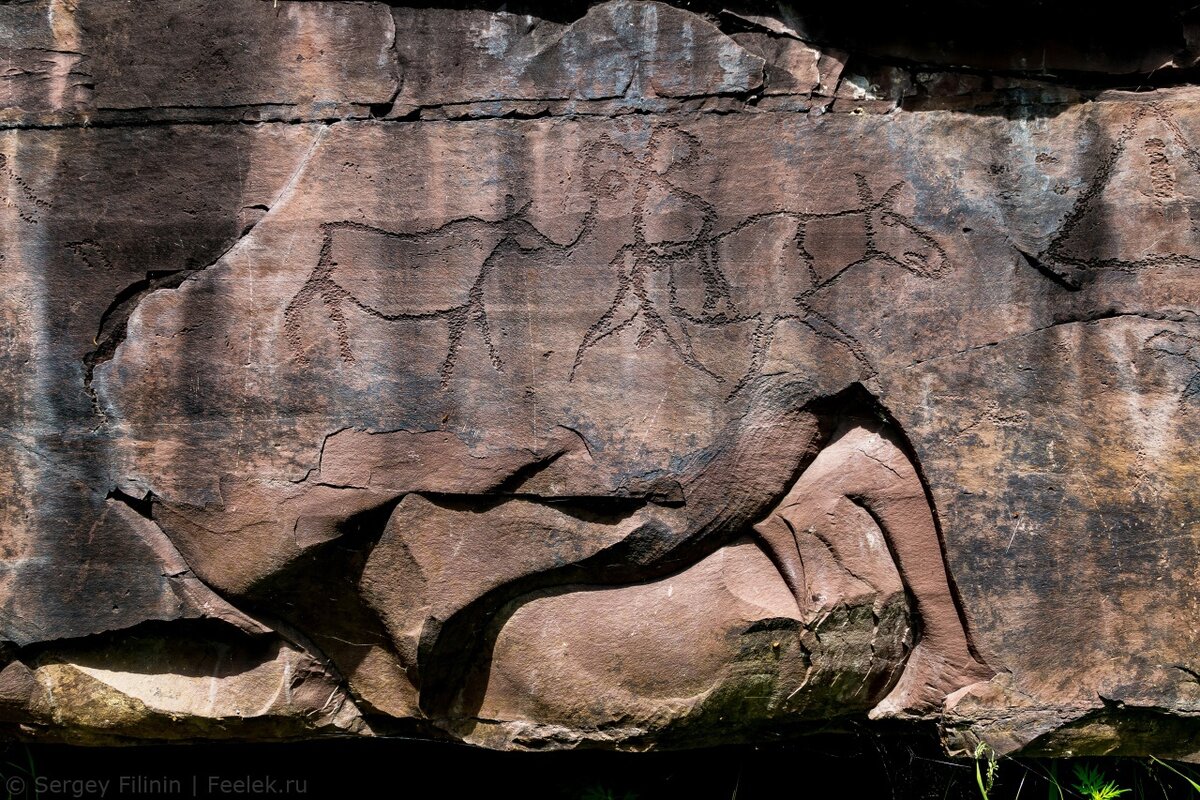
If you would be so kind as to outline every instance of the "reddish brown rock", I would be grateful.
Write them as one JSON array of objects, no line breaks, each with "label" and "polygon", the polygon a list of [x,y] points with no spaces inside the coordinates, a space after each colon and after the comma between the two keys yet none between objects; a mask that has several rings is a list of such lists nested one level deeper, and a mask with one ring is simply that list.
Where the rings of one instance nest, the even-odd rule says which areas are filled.
[{"label": "reddish brown rock", "polygon": [[1095,50],[1099,28],[1046,53],[1067,76],[1028,67],[1023,42],[966,64],[952,46],[895,45],[866,23],[839,30],[837,15],[768,17],[634,0],[592,4],[578,19],[360,3],[124,4],[2,3],[0,153],[0,655],[0,717],[15,735],[85,742],[371,734],[447,737],[501,748],[686,746],[785,735],[883,717],[937,721],[952,752],[985,738],[999,751],[1194,754],[1195,683],[1197,446],[1200,135],[1194,88],[1170,68],[1136,94],[1110,75],[1160,59],[1154,36],[1136,56]]},{"label": "reddish brown rock", "polygon": [[76,742],[106,742],[132,733],[161,740],[183,740],[254,737],[268,740],[324,733],[343,734],[370,732],[335,677],[309,654],[273,637],[259,641],[231,640],[200,629],[191,629],[188,636],[134,634],[97,640],[90,647],[70,644],[47,651],[32,661],[21,681],[27,713],[21,721],[51,739],[64,738]]},{"label": "reddish brown rock", "polygon": [[[763,83],[764,60],[723,33],[706,19],[664,3],[627,0],[594,5],[585,16],[566,27],[527,16],[479,11],[450,12],[437,9],[396,9],[397,53],[404,68],[404,84],[395,100],[400,108],[485,102],[503,108],[515,101],[584,101],[617,100],[630,107],[653,107],[653,100],[745,93],[758,89]],[[441,46],[430,52],[429,41],[438,41]]]},{"label": "reddish brown rock", "polygon": [[254,0],[229,2],[79,3],[74,0],[39,0],[5,5],[0,17],[7,34],[0,46],[0,63],[6,68],[0,125],[30,123],[64,125],[154,120],[329,119],[345,116],[367,117],[371,104],[388,104],[399,88],[398,66],[393,53],[396,31],[388,9],[382,5],[327,2],[270,3]]},{"label": "reddish brown rock", "polygon": [[[911,642],[906,605],[898,577],[882,591],[856,584],[820,615],[803,620],[792,595],[773,564],[753,542],[741,540],[676,575],[629,587],[585,590],[535,599],[515,610],[497,639],[492,670],[480,712],[481,722],[464,726],[464,738],[492,746],[527,746],[543,739],[561,746],[635,744],[673,738],[713,743],[855,711],[861,714],[879,699],[878,689],[893,680],[895,665]],[[855,579],[834,566],[843,581]]]}]

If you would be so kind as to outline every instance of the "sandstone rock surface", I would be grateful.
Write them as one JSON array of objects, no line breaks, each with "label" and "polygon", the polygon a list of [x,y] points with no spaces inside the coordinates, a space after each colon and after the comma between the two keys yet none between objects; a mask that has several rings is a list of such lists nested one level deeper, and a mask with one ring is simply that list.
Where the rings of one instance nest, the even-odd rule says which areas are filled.
[{"label": "sandstone rock surface", "polygon": [[1038,65],[1032,38],[971,53],[821,13],[623,0],[518,13],[293,0],[212,3],[34,0],[0,5],[0,657],[0,719],[11,737],[88,742],[411,734],[505,748],[690,746],[776,737],[881,718],[937,722],[951,752],[985,739],[1003,753],[1139,753],[1198,758],[1200,567],[1200,130],[1191,21],[1145,22],[1144,39],[1110,48],[1104,26],[1053,41]]}]

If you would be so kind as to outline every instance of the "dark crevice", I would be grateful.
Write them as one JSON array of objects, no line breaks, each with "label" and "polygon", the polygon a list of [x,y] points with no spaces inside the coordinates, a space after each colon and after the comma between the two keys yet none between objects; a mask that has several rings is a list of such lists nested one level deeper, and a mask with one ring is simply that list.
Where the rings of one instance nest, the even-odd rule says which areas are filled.
[{"label": "dark crevice", "polygon": [[153,520],[153,505],[158,499],[152,492],[148,492],[144,497],[140,498],[135,497],[115,487],[106,495],[108,499],[123,503],[142,517],[148,520]]},{"label": "dark crevice", "polygon": [[395,114],[394,109],[391,116],[386,119],[381,121],[389,123],[407,123],[419,121],[421,118],[422,108],[416,107],[407,111],[403,114]]},{"label": "dark crevice", "polygon": [[387,117],[392,111],[394,107],[394,100],[390,100],[385,102],[370,104],[368,107],[369,116],[373,119],[378,119]]},{"label": "dark crevice", "polygon": [[[100,318],[97,335],[94,339],[95,349],[85,354],[82,359],[84,370],[83,385],[95,412],[103,420],[107,419],[93,384],[96,368],[114,357],[117,350],[127,337],[129,320],[146,296],[156,291],[177,289],[189,278],[210,268],[221,261],[258,223],[260,218],[247,223],[232,242],[208,263],[202,266],[176,270],[148,272],[145,279],[134,282],[118,293]],[[269,211],[269,206],[261,203],[247,207],[256,210]],[[302,168],[308,157],[297,167]]]},{"label": "dark crevice", "polygon": [[1181,664],[1174,664],[1173,666],[1177,669],[1183,672],[1189,676],[1192,682],[1200,684],[1200,670],[1195,669]]},{"label": "dark crevice", "polygon": [[457,511],[486,512],[514,500],[552,507],[559,512],[583,521],[604,524],[618,524],[649,504],[646,498],[605,495],[571,496],[547,496],[531,493],[452,494],[448,493],[419,492],[418,495],[440,507]]},{"label": "dark crevice", "polygon": [[[798,37],[787,34],[747,17],[736,13],[723,7],[715,16],[714,22],[721,32],[730,35],[741,33],[760,33],[779,38],[790,38],[794,39]],[[765,13],[755,16],[774,18],[773,14]]]},{"label": "dark crevice", "polygon": [[1057,285],[1069,291],[1078,291],[1082,289],[1082,284],[1055,270],[1042,261],[1040,257],[1031,255],[1018,247],[1017,251],[1027,264]]},{"label": "dark crevice", "polygon": [[[69,660],[72,654],[85,653],[120,653],[122,646],[132,641],[145,640],[175,643],[184,646],[196,641],[231,643],[248,653],[265,652],[270,646],[269,637],[259,637],[219,620],[210,618],[192,618],[169,620],[146,620],[125,628],[102,631],[86,635],[33,643],[17,649],[13,655],[28,664],[49,653]],[[212,673],[205,671],[201,676],[206,677]],[[177,669],[184,664],[176,664]]]},{"label": "dark crevice", "polygon": [[566,448],[536,460],[519,468],[493,487],[468,494],[425,492],[418,493],[441,505],[457,507],[475,505],[493,506],[505,500],[519,499],[534,503],[553,506],[566,513],[615,514],[623,517],[649,503],[666,506],[678,506],[684,503],[683,489],[678,482],[661,476],[653,479],[630,479],[603,492],[580,494],[561,493],[551,494],[525,490],[525,485],[572,451]]},{"label": "dark crevice", "polygon": [[788,617],[768,617],[753,621],[744,629],[743,633],[748,634],[766,631],[802,631],[804,628],[803,623],[796,619]]},{"label": "dark crevice", "polygon": [[337,541],[340,547],[358,548],[373,547],[382,535],[393,511],[406,495],[402,494],[376,506],[352,515],[337,526],[342,536]]},{"label": "dark crevice", "polygon": [[85,354],[82,360],[84,368],[84,387],[96,411],[100,414],[99,401],[93,386],[94,373],[97,366],[112,359],[118,347],[126,338],[129,318],[146,295],[160,289],[173,289],[178,287],[192,274],[198,270],[184,269],[170,271],[148,272],[146,278],[135,282],[119,292],[101,316],[97,334],[94,339],[95,349]]},{"label": "dark crevice", "polygon": [[499,115],[499,118],[513,120],[528,120],[548,118],[554,116],[548,108],[544,108],[537,111],[531,112],[525,112],[514,109]]},{"label": "dark crevice", "polygon": [[545,457],[539,458],[517,469],[489,491],[493,494],[510,495],[518,494],[522,485],[551,466],[571,451],[565,450],[559,450]]}]

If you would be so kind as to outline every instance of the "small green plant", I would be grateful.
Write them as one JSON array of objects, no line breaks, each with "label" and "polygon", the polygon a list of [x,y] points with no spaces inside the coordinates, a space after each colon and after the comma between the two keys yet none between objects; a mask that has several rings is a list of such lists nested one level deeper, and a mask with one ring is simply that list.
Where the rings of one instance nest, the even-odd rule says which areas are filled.
[{"label": "small green plant", "polygon": [[1118,787],[1115,781],[1106,781],[1104,773],[1097,767],[1090,765],[1076,765],[1074,770],[1078,783],[1074,786],[1075,790],[1089,800],[1113,800],[1126,793],[1130,790]]},{"label": "small green plant", "polygon": [[976,780],[983,800],[990,800],[989,795],[993,787],[998,769],[998,764],[995,751],[984,741],[980,741],[974,752]]}]

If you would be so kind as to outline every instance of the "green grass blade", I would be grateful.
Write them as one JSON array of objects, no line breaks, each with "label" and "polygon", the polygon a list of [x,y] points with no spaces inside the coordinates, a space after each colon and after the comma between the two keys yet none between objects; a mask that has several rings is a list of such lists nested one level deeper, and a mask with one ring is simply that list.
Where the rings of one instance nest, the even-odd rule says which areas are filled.
[{"label": "green grass blade", "polygon": [[1200,793],[1200,784],[1178,769],[1163,761],[1154,756],[1150,756],[1152,761],[1164,767],[1170,771],[1181,777],[1198,793]]}]

